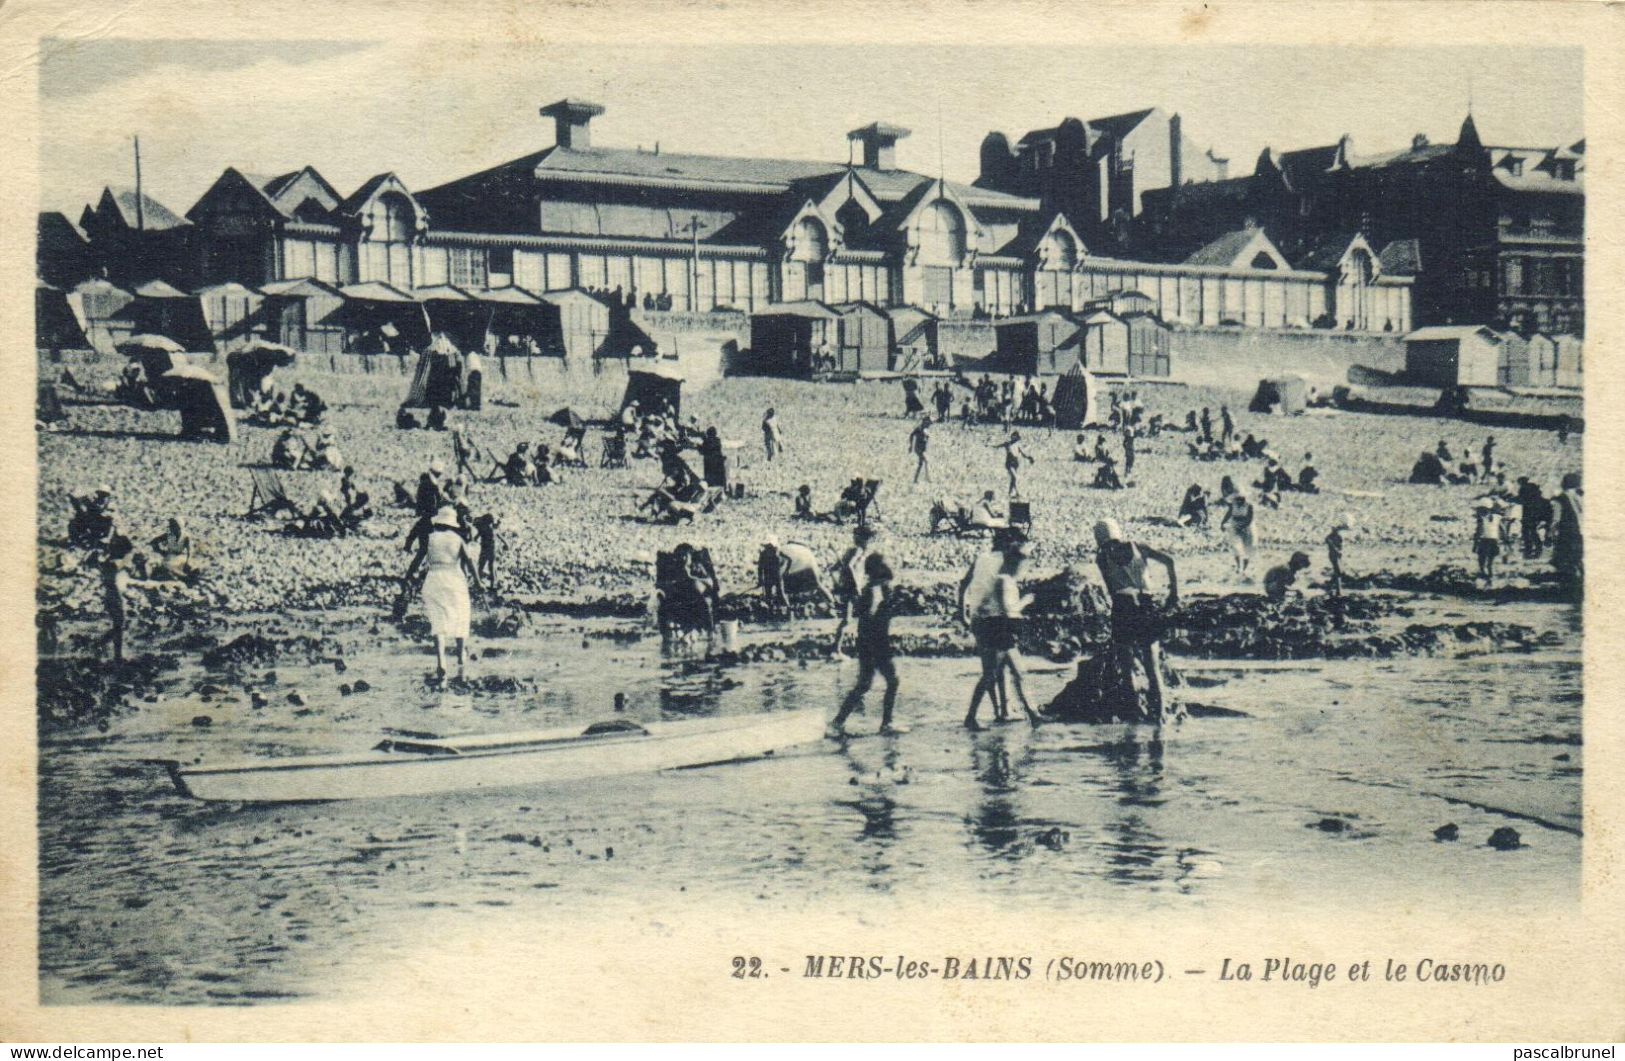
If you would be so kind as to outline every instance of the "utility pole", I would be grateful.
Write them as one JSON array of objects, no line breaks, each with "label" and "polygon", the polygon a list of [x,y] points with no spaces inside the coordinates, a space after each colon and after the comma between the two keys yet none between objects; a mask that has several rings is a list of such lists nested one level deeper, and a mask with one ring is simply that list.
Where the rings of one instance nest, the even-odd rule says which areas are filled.
[{"label": "utility pole", "polygon": [[136,214],[136,226],[138,231],[144,231],[144,210],[139,143],[139,134],[134,134],[133,138]]},{"label": "utility pole", "polygon": [[691,311],[698,312],[698,275],[699,271],[698,258],[698,234],[702,227],[701,223],[697,215],[691,215],[690,223],[681,227],[678,231],[687,231],[691,237],[691,255],[689,273],[689,303]]}]

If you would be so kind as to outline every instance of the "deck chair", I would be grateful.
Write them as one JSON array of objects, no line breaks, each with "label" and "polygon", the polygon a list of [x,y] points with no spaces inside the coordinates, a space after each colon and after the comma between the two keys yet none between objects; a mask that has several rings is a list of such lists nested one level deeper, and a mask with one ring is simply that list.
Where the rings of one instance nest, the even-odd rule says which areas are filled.
[{"label": "deck chair", "polygon": [[[556,466],[567,467],[587,468],[585,445],[585,428],[568,431],[562,444],[554,450],[554,462]],[[567,455],[567,450],[574,453],[574,458]]]},{"label": "deck chair", "polygon": [[289,497],[277,471],[265,468],[251,468],[252,490],[250,507],[244,518],[250,518],[269,513],[274,515],[283,510],[290,517],[298,516],[299,509]]},{"label": "deck chair", "polygon": [[599,466],[603,468],[627,468],[627,452],[625,434],[617,431],[604,434]]}]

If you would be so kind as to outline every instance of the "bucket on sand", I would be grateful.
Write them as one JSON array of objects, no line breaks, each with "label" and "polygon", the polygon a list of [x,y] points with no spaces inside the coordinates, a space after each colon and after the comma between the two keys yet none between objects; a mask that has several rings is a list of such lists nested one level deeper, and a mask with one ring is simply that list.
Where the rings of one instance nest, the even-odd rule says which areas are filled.
[{"label": "bucket on sand", "polygon": [[739,648],[739,624],[737,620],[722,620],[719,625],[723,650],[730,652],[737,652]]}]

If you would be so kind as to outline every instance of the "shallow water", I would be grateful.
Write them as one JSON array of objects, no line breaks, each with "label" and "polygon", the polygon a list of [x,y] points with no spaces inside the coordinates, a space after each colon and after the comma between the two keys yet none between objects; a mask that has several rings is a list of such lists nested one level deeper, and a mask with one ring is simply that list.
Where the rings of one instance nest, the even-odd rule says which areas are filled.
[{"label": "shallow water", "polygon": [[[535,678],[536,692],[463,695],[433,691],[422,680],[434,663],[421,647],[392,645],[348,657],[348,671],[281,664],[270,706],[176,698],[116,720],[108,734],[48,739],[41,748],[41,970],[44,1001],[241,1002],[322,995],[370,947],[449,917],[520,913],[561,917],[607,898],[711,898],[747,912],[806,907],[857,912],[884,898],[935,895],[1009,907],[1215,910],[1389,903],[1440,911],[1575,903],[1580,880],[1581,670],[1576,653],[1329,663],[1278,671],[1232,671],[1205,663],[1185,698],[1248,713],[1246,718],[1196,718],[1161,735],[1130,727],[1001,726],[973,736],[956,727],[975,672],[972,660],[902,660],[904,736],[815,745],[763,761],[587,785],[480,795],[269,808],[201,804],[178,797],[153,757],[190,760],[369,748],[387,726],[448,734],[524,729],[601,718],[618,690],[638,719],[745,713],[836,702],[853,675],[852,663],[759,665],[718,672],[663,654],[655,641],[582,640],[621,624],[550,623],[471,665],[471,673]],[[1494,617],[1578,635],[1571,612],[1558,607],[1494,608]],[[1060,688],[1071,669],[1028,661],[1028,691],[1039,704]],[[1502,853],[1484,843],[1503,824],[1518,829],[1526,847]],[[866,734],[878,724],[878,688],[851,728]],[[344,698],[336,688],[363,676],[374,689]],[[1435,842],[1435,827],[1458,823],[1459,842]],[[297,686],[309,704],[290,705],[284,692]]]}]

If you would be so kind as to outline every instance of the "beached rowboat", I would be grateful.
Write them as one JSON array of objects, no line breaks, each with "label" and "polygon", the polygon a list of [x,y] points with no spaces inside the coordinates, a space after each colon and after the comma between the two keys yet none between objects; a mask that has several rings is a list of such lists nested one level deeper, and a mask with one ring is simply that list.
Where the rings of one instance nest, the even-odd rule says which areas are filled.
[{"label": "beached rowboat", "polygon": [[522,733],[434,738],[392,738],[363,753],[260,759],[221,765],[190,765],[164,761],[180,793],[200,800],[266,803],[323,801],[436,794],[551,784],[667,769],[703,766],[762,757],[783,749],[822,739],[825,712],[816,709],[754,715],[644,724],[618,719],[588,726]]}]

